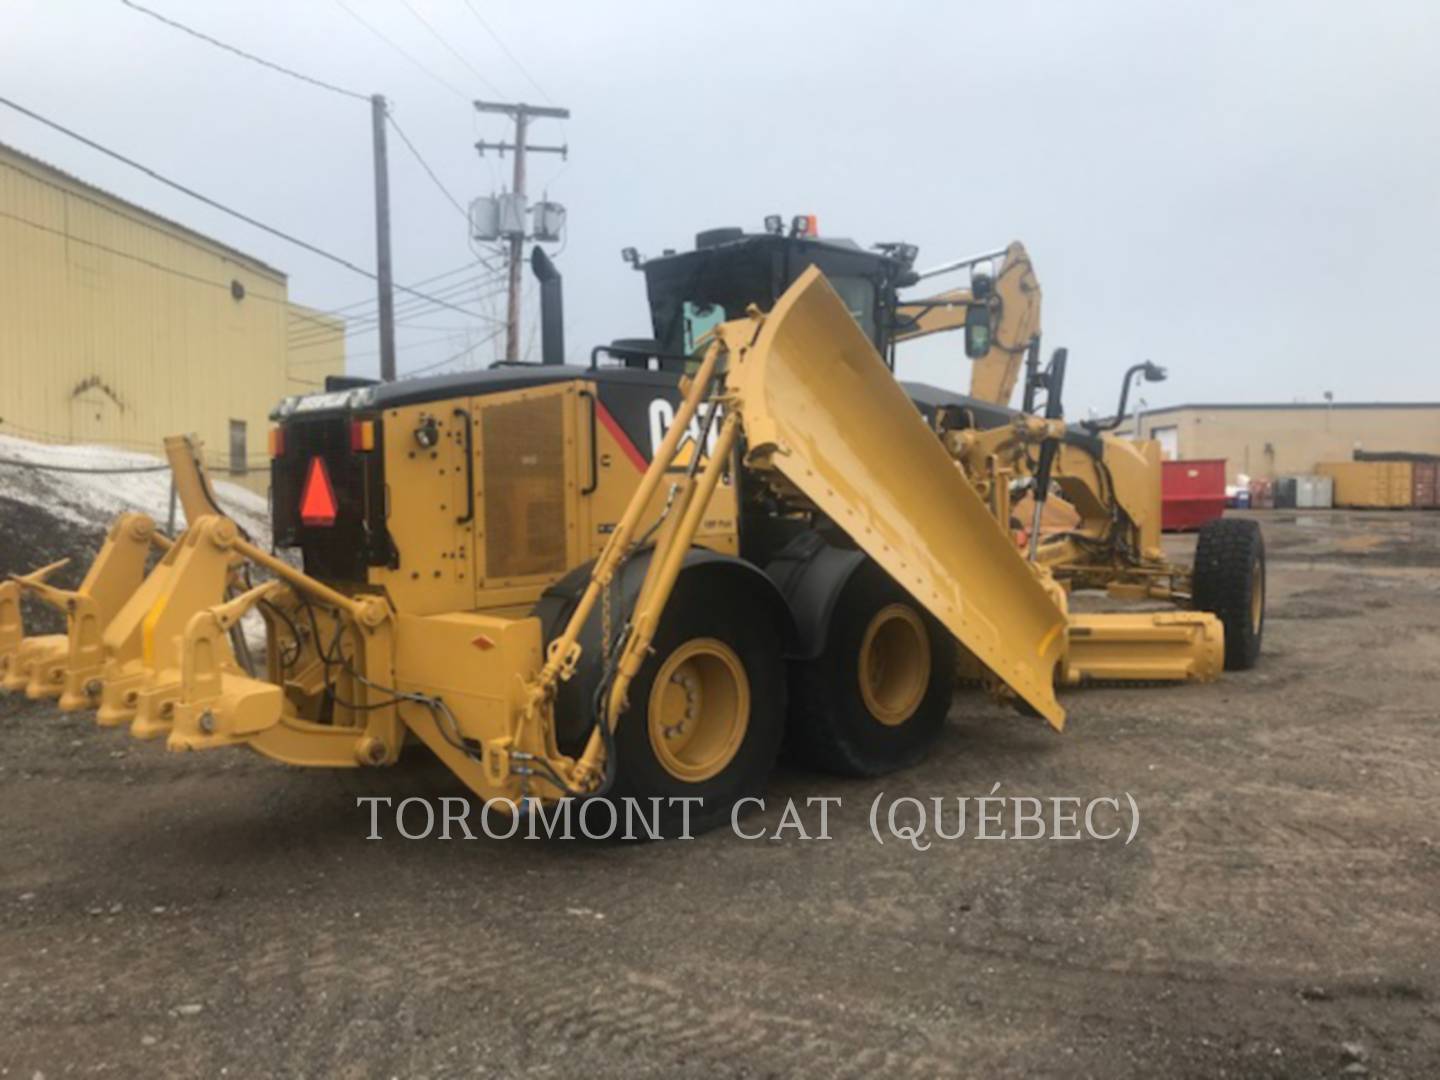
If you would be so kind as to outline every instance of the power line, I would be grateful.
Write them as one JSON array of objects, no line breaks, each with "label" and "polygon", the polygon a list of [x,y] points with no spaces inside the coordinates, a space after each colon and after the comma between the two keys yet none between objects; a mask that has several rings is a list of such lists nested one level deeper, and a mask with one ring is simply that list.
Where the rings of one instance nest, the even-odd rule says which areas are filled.
[{"label": "power line", "polygon": [[[7,98],[0,96],[1,103],[110,157],[142,172],[161,183],[257,228],[350,270],[371,280],[378,280],[378,275],[350,261],[291,235],[221,203],[161,174],[138,162],[100,144]],[[395,283],[394,288],[435,302],[471,317],[477,317],[475,313],[435,299],[408,286]]]},{"label": "power line", "polygon": [[444,185],[431,167],[396,121],[392,113],[387,110],[386,118],[399,137],[436,186],[445,197],[468,222],[469,215],[466,210]]},{"label": "power line", "polygon": [[[477,265],[484,268],[488,275],[497,276],[504,272],[491,266],[483,259],[478,256],[467,263],[416,282],[415,286],[428,285],[463,272],[475,269]],[[377,301],[373,296],[369,298],[337,306],[336,308],[318,312],[319,315],[340,316],[357,308],[366,308],[375,306]],[[411,299],[401,301],[396,306],[398,310],[418,302]],[[446,296],[454,286],[446,286],[436,291],[436,295]],[[483,276],[469,280],[476,281],[486,280]]]},{"label": "power line", "polygon": [[496,338],[505,329],[501,327],[469,345],[455,354],[443,360],[406,372],[404,377],[412,377],[439,368],[456,361],[464,357],[482,345]]},{"label": "power line", "polygon": [[[287,349],[295,352],[324,347],[345,338],[358,336],[374,328],[378,320],[372,318],[347,324],[344,331],[336,331],[325,334],[317,333],[304,338],[287,338]],[[414,319],[427,317],[434,312],[416,312],[404,318],[396,319],[395,326],[418,326]],[[479,323],[493,324],[503,321],[490,315],[476,317]],[[499,295],[504,290],[496,290],[476,297],[477,300],[487,300]]]},{"label": "power line", "polygon": [[[367,95],[345,89],[290,69],[252,54],[174,20],[130,0],[121,0],[125,5],[189,35],[246,59],[319,87],[361,100],[369,100]],[[387,109],[386,118],[410,151],[443,194],[468,221],[468,214],[439,179],[437,175]]]},{"label": "power line", "polygon": [[[438,299],[453,301],[463,296],[466,289],[489,280],[493,276],[479,276],[447,285],[437,290],[433,295]],[[334,331],[334,326],[322,325],[318,327],[293,327],[288,333],[293,340]],[[410,299],[396,305],[396,313],[413,314],[418,311],[427,310],[433,306],[426,301]],[[342,318],[351,326],[374,320],[379,313],[372,309],[346,315]]]},{"label": "power line", "polygon": [[[372,296],[366,299],[344,304],[332,309],[315,312],[319,315],[332,316],[339,316],[348,311],[358,308],[374,306],[378,301]],[[467,263],[416,282],[416,287],[426,285],[474,268],[477,261],[473,260]],[[308,318],[304,313],[298,312],[294,315],[302,320]],[[443,293],[444,289],[436,291]],[[408,303],[413,301],[405,301],[401,303]]]},{"label": "power line", "polygon": [[450,44],[448,40],[435,29],[431,23],[427,20],[406,0],[401,0],[402,5],[416,18],[435,39],[464,65],[486,89],[500,97],[505,96],[502,91],[491,82],[462,54]]},{"label": "power line", "polygon": [[486,32],[490,36],[526,79],[546,101],[553,103],[553,99],[540,85],[510,49],[469,0],[463,0],[465,5]]},{"label": "power line", "polygon": [[[411,330],[420,330],[434,332],[452,333],[468,332],[476,329],[473,324],[466,325],[440,326],[415,322],[411,320],[405,320],[400,324]],[[488,295],[492,296],[499,295],[498,291]]]},{"label": "power line", "polygon": [[[229,290],[230,284],[200,277],[164,264],[110,248],[52,229],[26,218],[6,215],[42,230],[54,233],[81,244],[97,247],[117,256],[137,261],[160,271],[192,280],[198,283]],[[76,189],[66,188],[64,194],[66,198],[74,198],[87,203],[105,212],[149,229],[155,229],[155,218],[148,220],[127,212],[112,203],[103,202]],[[163,229],[164,235],[183,243],[209,251],[213,249],[196,244],[193,233],[184,227],[159,219],[162,223],[184,230],[180,235]],[[287,300],[283,301],[286,305],[288,318],[312,323],[326,330],[332,329],[315,317],[300,310]],[[52,182],[37,173],[11,162],[0,162],[0,164],[37,182],[53,186]],[[261,300],[278,303],[283,302],[267,296],[255,296]],[[241,253],[235,251],[235,255],[244,257]]]},{"label": "power line", "polygon": [[401,47],[385,34],[362,17],[341,0],[335,0],[338,6],[375,36],[450,92],[463,100],[469,100],[467,95]]},{"label": "power line", "polygon": [[[76,236],[65,230],[52,227],[22,216],[0,210],[0,216],[77,244],[103,251],[114,256],[138,263],[160,272],[166,273],[196,283],[231,292],[233,284],[213,280],[96,242]],[[246,290],[246,297],[262,301],[289,306],[288,299],[270,297]]]},{"label": "power line", "polygon": [[[152,260],[74,235],[64,230],[51,227],[24,217],[0,209],[0,216],[74,243],[97,249],[106,253],[191,282],[231,293],[231,283],[212,280]],[[293,342],[287,346],[287,352],[293,352],[300,348],[308,348],[344,340],[348,334],[342,332],[330,335],[325,343],[319,340],[296,346]],[[287,299],[270,297],[247,290],[246,298],[292,307]],[[328,361],[329,357],[309,360],[289,362],[288,367],[307,366]],[[494,323],[500,321],[492,316],[477,316],[485,321]],[[352,355],[348,349],[343,353],[347,363]],[[482,340],[489,340],[498,334],[497,330]],[[446,338],[437,338],[420,344],[429,344]],[[364,357],[374,353],[356,353],[355,357]],[[479,297],[482,301],[499,292]]]},{"label": "power line", "polygon": [[[287,351],[294,353],[311,349],[322,348],[350,337],[359,335],[373,328],[376,320],[370,320],[348,326],[343,333],[338,332],[327,335],[316,335],[304,340],[291,339],[287,341]],[[416,323],[413,319],[425,317],[424,314],[417,313],[409,317],[396,320],[394,325],[414,329],[437,330],[448,330],[453,328],[429,326]],[[475,298],[480,301],[489,300],[501,295],[504,290],[500,288]],[[494,324],[504,321],[492,315],[477,316],[481,323]],[[474,328],[475,324],[469,326],[454,329]]]},{"label": "power line", "polygon": [[[368,312],[344,318],[342,327],[327,326],[307,327],[289,330],[287,339],[292,347],[306,348],[320,342],[355,333],[375,325],[378,320],[378,312]],[[441,295],[450,300],[470,300],[465,294],[469,289],[492,284],[498,279],[498,274],[487,278],[479,277],[455,284],[441,291]],[[412,321],[415,317],[428,316],[434,312],[434,305],[418,301],[409,301],[404,308],[396,307],[397,324]],[[486,322],[496,322],[495,318],[487,314],[478,313],[470,316]],[[482,301],[495,293],[486,293],[474,297]]]},{"label": "power line", "polygon": [[[326,334],[315,334],[303,339],[287,338],[287,349],[292,352],[325,347],[342,339],[361,334],[374,327],[376,320],[372,318],[347,325],[345,331]],[[417,311],[395,320],[395,325],[416,329],[447,330],[452,328],[428,326],[417,323],[416,319],[427,317],[434,313]],[[491,300],[505,292],[503,287],[473,297],[478,301]],[[475,317],[483,324],[495,324],[504,321],[489,314]]]},{"label": "power line", "polygon": [[[0,209],[0,216],[70,242],[93,248],[109,254],[185,280],[231,293],[233,287],[231,283],[212,280],[127,252],[73,235],[67,231],[51,227],[21,216]],[[282,305],[292,308],[288,299],[270,297],[247,290],[245,297],[265,302]],[[344,333],[333,336],[331,340],[344,341]],[[296,346],[287,345],[287,353],[295,351]],[[303,363],[328,362],[328,357],[321,361],[308,361]],[[492,317],[480,316],[491,322],[497,321]],[[344,356],[348,360],[348,349]],[[306,380],[294,379],[299,383]]]},{"label": "power line", "polygon": [[291,77],[338,94],[368,102],[370,96],[347,89],[301,73],[250,53],[201,32],[130,0],[120,0],[124,5],[176,29],[231,53]]},{"label": "power line", "polygon": [[[355,308],[372,307],[377,303],[374,296],[364,300],[357,300],[352,303],[346,304],[331,308],[327,311],[317,311],[316,315],[342,316],[345,312],[354,310]],[[414,284],[418,285],[429,285],[444,278],[451,277],[475,268],[475,259],[471,261],[427,278],[423,278]],[[299,319],[308,318],[303,312],[295,312],[295,317]],[[436,291],[443,293],[445,289],[440,289]],[[411,301],[403,301],[400,303],[411,303]]]},{"label": "power line", "polygon": [[[458,327],[449,329],[449,332],[422,340],[405,343],[400,351],[411,351],[445,342],[453,342],[457,335],[473,331],[474,327]],[[318,364],[331,362],[332,357],[323,357],[290,361],[287,370],[314,366]],[[379,349],[355,351],[347,349],[344,354],[345,362],[379,356]],[[411,329],[421,329],[415,326]]]}]

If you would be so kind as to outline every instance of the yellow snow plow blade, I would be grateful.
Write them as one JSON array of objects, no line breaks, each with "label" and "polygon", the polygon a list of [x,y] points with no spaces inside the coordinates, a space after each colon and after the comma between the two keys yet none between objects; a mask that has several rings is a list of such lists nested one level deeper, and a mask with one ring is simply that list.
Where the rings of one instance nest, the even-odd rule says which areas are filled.
[{"label": "yellow snow plow blade", "polygon": [[752,345],[731,341],[727,387],[743,417],[750,465],[778,472],[839,526],[1005,684],[1058,729],[1065,713],[1055,698],[1054,684],[1066,643],[1067,616],[953,462],[822,274],[813,266],[798,278],[763,321]]}]

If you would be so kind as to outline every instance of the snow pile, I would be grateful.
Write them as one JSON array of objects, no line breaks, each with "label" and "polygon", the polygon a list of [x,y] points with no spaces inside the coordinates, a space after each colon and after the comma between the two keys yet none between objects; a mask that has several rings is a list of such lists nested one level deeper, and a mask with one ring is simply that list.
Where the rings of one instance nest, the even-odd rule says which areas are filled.
[{"label": "snow pile", "polygon": [[[77,587],[98,552],[113,518],[127,510],[149,514],[164,531],[169,513],[170,474],[163,457],[93,445],[56,446],[0,434],[0,580],[66,558],[71,561],[49,580],[64,589]],[[214,479],[212,485],[219,506],[259,544],[267,547],[272,533],[266,497],[234,484]],[[28,596],[24,603],[28,632],[58,632],[64,629],[63,617]],[[176,533],[184,527],[183,508],[176,504]],[[142,468],[137,472],[99,471]]]},{"label": "snow pile", "polygon": [[[105,530],[113,518],[124,511],[140,511],[152,516],[163,530],[169,514],[170,473],[163,457],[97,445],[57,446],[0,435],[0,497],[22,503],[75,526]],[[212,478],[212,486],[221,508],[260,543],[267,543],[271,532],[267,499],[249,489]],[[176,505],[176,532],[185,526],[183,507]],[[103,471],[125,469],[149,470],[133,472]],[[53,468],[96,471],[57,471]]]}]

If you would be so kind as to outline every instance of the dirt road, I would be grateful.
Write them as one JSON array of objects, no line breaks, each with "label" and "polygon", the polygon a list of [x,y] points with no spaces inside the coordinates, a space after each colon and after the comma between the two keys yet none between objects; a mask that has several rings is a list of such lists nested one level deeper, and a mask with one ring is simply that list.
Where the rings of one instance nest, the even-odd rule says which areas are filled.
[{"label": "dirt road", "polygon": [[[1262,513],[1271,559],[1270,612],[1262,668],[1204,688],[1074,692],[1063,736],[971,695],[959,698],[941,745],[922,768],[872,784],[782,771],[757,830],[786,796],[841,795],[827,840],[743,841],[724,829],[692,841],[642,845],[511,841],[369,841],[356,794],[458,794],[432,767],[356,776],[290,770],[238,752],[177,756],[44,705],[0,698],[0,1066],[4,1075],[453,1076],[1272,1076],[1440,1076],[1440,514]],[[986,795],[997,782],[1008,796],[1134,795],[1142,816],[1135,842],[951,841],[922,852],[871,837],[866,818],[874,795]]]}]

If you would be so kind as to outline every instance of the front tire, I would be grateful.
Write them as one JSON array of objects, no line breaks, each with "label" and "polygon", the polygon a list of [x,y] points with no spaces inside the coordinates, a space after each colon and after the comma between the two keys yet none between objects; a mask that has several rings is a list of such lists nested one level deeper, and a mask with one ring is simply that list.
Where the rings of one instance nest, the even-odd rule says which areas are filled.
[{"label": "front tire", "polygon": [[1244,519],[1221,518],[1203,525],[1198,537],[1192,583],[1193,608],[1218,615],[1223,625],[1225,637],[1225,669],[1230,670],[1249,670],[1258,662],[1263,637],[1266,584],[1266,567],[1263,537],[1258,522]]},{"label": "front tire", "polygon": [[877,565],[866,561],[845,583],[830,618],[824,649],[817,659],[792,664],[789,752],[798,762],[818,770],[852,776],[878,776],[914,765],[923,758],[940,733],[951,705],[956,673],[955,640]]}]

